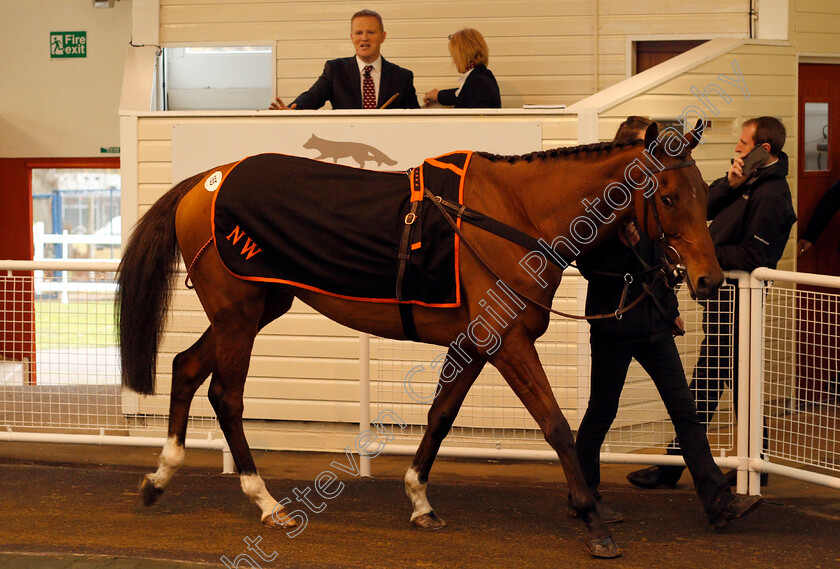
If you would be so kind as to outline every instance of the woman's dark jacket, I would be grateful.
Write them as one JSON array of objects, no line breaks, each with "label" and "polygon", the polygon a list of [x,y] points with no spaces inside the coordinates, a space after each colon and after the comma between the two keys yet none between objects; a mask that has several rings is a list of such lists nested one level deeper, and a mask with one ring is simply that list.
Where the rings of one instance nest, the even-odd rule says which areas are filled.
[{"label": "woman's dark jacket", "polygon": [[485,65],[476,65],[467,77],[457,98],[455,94],[457,89],[449,89],[438,91],[438,102],[443,105],[452,106],[456,108],[501,108],[500,90],[492,72]]}]

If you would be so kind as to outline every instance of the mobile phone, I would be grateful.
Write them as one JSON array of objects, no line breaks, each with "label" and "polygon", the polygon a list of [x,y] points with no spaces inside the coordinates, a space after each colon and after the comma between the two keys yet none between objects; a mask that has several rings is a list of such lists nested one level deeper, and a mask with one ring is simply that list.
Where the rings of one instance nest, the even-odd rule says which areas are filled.
[{"label": "mobile phone", "polygon": [[[759,166],[763,164],[769,156],[769,152],[761,145],[757,145],[745,156],[743,158],[744,163],[742,168],[743,176],[749,178]],[[734,163],[734,159],[732,159],[730,163]]]}]

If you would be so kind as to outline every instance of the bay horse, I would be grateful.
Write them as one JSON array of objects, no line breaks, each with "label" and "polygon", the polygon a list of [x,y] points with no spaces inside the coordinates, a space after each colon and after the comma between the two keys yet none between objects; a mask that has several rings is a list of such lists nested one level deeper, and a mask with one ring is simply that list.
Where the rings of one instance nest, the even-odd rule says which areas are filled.
[{"label": "bay horse", "polygon": [[[290,528],[297,523],[270,494],[256,469],[243,429],[243,394],[253,342],[260,329],[289,310],[295,296],[330,319],[350,328],[391,339],[406,340],[398,305],[350,300],[299,287],[238,279],[223,266],[211,234],[212,193],[206,184],[210,171],[183,181],[161,197],[139,221],[128,242],[118,272],[117,315],[119,323],[123,386],[142,394],[153,394],[156,359],[180,252],[189,268],[189,277],[211,324],[196,342],[173,359],[168,435],[156,471],[141,479],[141,497],[148,506],[158,498],[183,460],[189,407],[198,387],[211,375],[208,395],[232,454],[244,494],[260,508],[262,522],[271,527]],[[581,254],[591,249],[634,217],[653,240],[657,239],[683,265],[693,297],[709,298],[724,280],[705,221],[708,188],[690,155],[703,133],[699,124],[685,137],[672,128],[659,133],[655,123],[645,133],[645,143],[601,143],[511,157],[475,153],[463,182],[464,204],[536,239],[555,244],[570,239],[581,215],[598,225],[596,234],[578,241]],[[410,522],[422,529],[444,527],[426,498],[428,476],[441,443],[448,433],[466,395],[487,361],[496,367],[536,421],[550,447],[557,453],[570,489],[570,504],[588,528],[587,546],[595,557],[617,557],[621,552],[596,511],[593,495],[587,486],[575,454],[573,434],[557,402],[533,344],[548,328],[550,303],[561,281],[562,266],[549,263],[521,265],[526,248],[465,222],[461,226],[460,272],[460,306],[451,308],[414,306],[415,331],[422,342],[449,347],[448,357],[454,358],[453,342],[482,311],[482,295],[501,278],[526,307],[500,332],[501,344],[493,348],[463,341],[455,347],[469,358],[454,380],[441,378],[422,440],[405,476],[405,489],[413,507]]]}]

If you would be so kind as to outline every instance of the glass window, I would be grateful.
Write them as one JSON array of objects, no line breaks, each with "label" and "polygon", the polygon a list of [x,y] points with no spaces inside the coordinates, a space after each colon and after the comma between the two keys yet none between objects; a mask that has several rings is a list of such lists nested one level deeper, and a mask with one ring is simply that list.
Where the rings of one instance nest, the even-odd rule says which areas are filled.
[{"label": "glass window", "polygon": [[260,45],[256,46],[200,46],[173,48],[163,48],[162,53],[162,72],[159,77],[158,92],[163,92],[162,103],[155,110],[250,110],[267,109],[272,99],[274,58],[271,46]]},{"label": "glass window", "polygon": [[804,143],[805,165],[805,171],[824,171],[829,170],[828,133],[829,104],[822,102],[810,102],[805,104]]},{"label": "glass window", "polygon": [[[120,259],[120,235],[121,231],[120,202],[121,177],[119,169],[34,168],[32,172],[34,259],[56,259],[73,258],[96,259]],[[78,239],[74,242],[73,236],[85,236]]]}]

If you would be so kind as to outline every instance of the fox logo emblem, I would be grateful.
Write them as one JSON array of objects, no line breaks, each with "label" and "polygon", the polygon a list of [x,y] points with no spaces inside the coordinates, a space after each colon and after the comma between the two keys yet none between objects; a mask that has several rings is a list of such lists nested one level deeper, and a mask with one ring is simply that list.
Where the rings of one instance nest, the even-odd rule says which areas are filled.
[{"label": "fox logo emblem", "polygon": [[364,143],[332,141],[320,138],[313,134],[309,140],[303,144],[303,148],[316,150],[321,154],[314,160],[331,159],[336,163],[340,158],[350,157],[357,163],[360,168],[364,168],[367,161],[376,162],[379,167],[383,164],[389,166],[393,166],[398,163],[379,150]]}]

